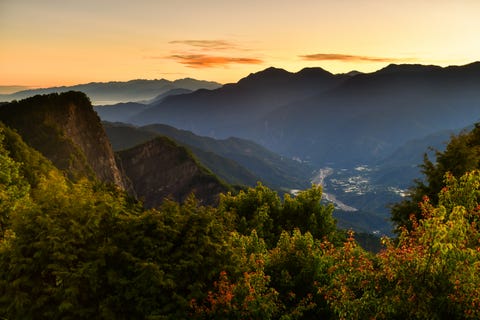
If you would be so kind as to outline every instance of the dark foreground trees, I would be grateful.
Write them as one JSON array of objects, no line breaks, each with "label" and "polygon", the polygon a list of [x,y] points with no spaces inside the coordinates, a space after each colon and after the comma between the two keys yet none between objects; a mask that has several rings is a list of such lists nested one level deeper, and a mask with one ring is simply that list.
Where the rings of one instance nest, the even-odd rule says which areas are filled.
[{"label": "dark foreground trees", "polygon": [[480,173],[474,170],[460,177],[448,174],[435,203],[426,198],[421,201],[419,219],[412,216],[408,228],[402,228],[396,241],[384,240],[385,250],[374,256],[357,245],[352,233],[347,234],[336,229],[331,207],[320,203],[321,189],[315,186],[294,198],[287,197],[282,201],[275,192],[261,185],[236,194],[223,196],[218,208],[200,206],[192,196],[183,204],[168,201],[159,210],[147,210],[118,190],[86,180],[73,183],[24,144],[14,133],[3,127],[0,131],[0,214],[1,220],[0,247],[0,316],[7,319],[315,319],[459,319],[480,317]]}]

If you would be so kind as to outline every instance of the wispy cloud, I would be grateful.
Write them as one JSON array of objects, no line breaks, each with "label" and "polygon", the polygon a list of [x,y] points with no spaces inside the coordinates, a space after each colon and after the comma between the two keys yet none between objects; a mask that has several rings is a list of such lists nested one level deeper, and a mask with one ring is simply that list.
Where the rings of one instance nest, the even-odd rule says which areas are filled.
[{"label": "wispy cloud", "polygon": [[203,39],[188,39],[186,40],[174,40],[169,42],[174,47],[170,55],[161,57],[155,56],[145,57],[151,59],[166,59],[173,60],[185,66],[192,68],[206,68],[225,67],[232,64],[260,64],[264,62],[263,60],[254,56],[244,53],[249,50],[244,48],[240,45],[230,40],[218,39],[213,39],[209,40]]},{"label": "wispy cloud", "polygon": [[168,43],[173,44],[178,44],[185,45],[206,50],[221,50],[236,49],[237,45],[229,41],[225,40],[174,40],[176,41],[171,41]]},{"label": "wispy cloud", "polygon": [[176,60],[180,63],[189,67],[194,68],[206,68],[226,66],[230,64],[259,64],[263,63],[263,60],[255,58],[247,57],[237,57],[217,56],[197,54],[188,54],[184,55],[178,54],[176,55],[172,55],[166,58],[168,58]]},{"label": "wispy cloud", "polygon": [[299,56],[304,60],[311,61],[331,61],[354,62],[402,62],[416,60],[412,58],[406,58],[398,59],[400,58],[381,57],[377,57],[357,55],[336,54],[332,53],[318,53],[316,54],[303,55]]}]

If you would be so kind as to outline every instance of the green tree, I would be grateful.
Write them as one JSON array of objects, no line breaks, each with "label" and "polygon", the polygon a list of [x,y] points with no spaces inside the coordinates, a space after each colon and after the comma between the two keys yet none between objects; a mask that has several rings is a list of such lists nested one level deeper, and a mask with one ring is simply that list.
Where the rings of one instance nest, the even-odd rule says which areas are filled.
[{"label": "green tree", "polygon": [[4,128],[0,127],[0,240],[4,238],[5,234],[10,227],[11,214],[25,210],[30,204],[30,200],[29,196],[30,186],[21,173],[21,164],[13,160],[4,146],[4,142],[5,138],[4,133]]},{"label": "green tree", "polygon": [[58,171],[54,171],[42,178],[32,193],[34,204],[20,215],[13,216],[11,229],[15,235],[2,241],[0,253],[0,267],[3,271],[0,277],[0,315],[9,318],[47,318],[51,319],[68,318],[82,319],[93,317],[123,319],[154,317],[187,318],[190,311],[190,300],[203,300],[221,270],[237,270],[230,262],[232,254],[227,241],[231,230],[226,227],[230,224],[212,208],[200,206],[194,197],[190,198],[182,205],[168,201],[161,210],[145,210],[114,189],[85,180],[74,183],[69,182]]},{"label": "green tree", "polygon": [[[480,168],[480,125],[478,122],[471,132],[463,132],[456,136],[452,136],[444,152],[436,151],[436,159],[433,163],[425,154],[423,163],[421,167],[425,179],[415,181],[415,185],[411,188],[409,197],[401,202],[392,206],[392,219],[397,226],[411,228],[410,217],[413,214],[417,220],[422,218],[420,207],[417,205],[423,201],[424,196],[427,196],[433,204],[438,204],[438,194],[445,184],[444,177],[447,172],[458,178],[468,171]],[[398,228],[399,233],[401,228]]]},{"label": "green tree", "polygon": [[315,239],[327,238],[330,240],[335,240],[337,236],[336,222],[332,215],[334,210],[333,204],[324,205],[320,202],[322,198],[322,187],[313,185],[311,188],[300,192],[293,198],[289,194],[285,194],[280,224],[282,230],[291,231],[298,228],[303,233],[310,232]]},{"label": "green tree", "polygon": [[472,171],[457,179],[452,175],[447,176],[446,185],[438,194],[438,204],[434,205],[426,197],[421,204],[421,220],[411,217],[410,228],[403,227],[397,242],[385,239],[386,249],[373,259],[345,247],[332,253],[337,266],[331,270],[332,286],[326,292],[329,303],[341,319],[362,319],[366,318],[387,319],[477,319],[480,315],[480,254],[479,209],[480,171]]},{"label": "green tree", "polygon": [[271,286],[278,292],[281,303],[283,316],[282,319],[305,319],[322,318],[331,316],[330,310],[325,301],[324,297],[319,292],[318,287],[324,285],[330,281],[327,278],[328,270],[331,265],[325,254],[330,245],[328,242],[321,242],[317,240],[308,232],[303,235],[297,228],[292,232],[282,232],[276,247],[270,250],[265,269],[266,274],[270,275],[271,281]]},{"label": "green tree", "polygon": [[229,193],[225,195],[221,195],[219,207],[219,211],[232,213],[236,218],[236,229],[242,234],[249,235],[253,230],[270,245],[274,243],[281,229],[278,223],[282,208],[282,204],[280,199],[276,192],[263,185],[259,182],[255,188],[248,188],[246,192],[242,190],[236,195]]},{"label": "green tree", "polygon": [[241,234],[249,235],[254,229],[259,237],[263,238],[270,249],[275,245],[283,231],[291,231],[298,229],[302,232],[309,232],[317,239],[327,238],[331,240],[341,239],[341,234],[337,232],[336,222],[332,215],[334,208],[331,204],[325,205],[321,203],[322,193],[322,187],[313,185],[310,189],[299,192],[295,197],[285,194],[283,202],[276,192],[259,183],[255,188],[250,188],[246,191],[240,191],[238,195],[232,195],[231,193],[221,196],[219,211],[232,213],[236,219],[236,228]]}]

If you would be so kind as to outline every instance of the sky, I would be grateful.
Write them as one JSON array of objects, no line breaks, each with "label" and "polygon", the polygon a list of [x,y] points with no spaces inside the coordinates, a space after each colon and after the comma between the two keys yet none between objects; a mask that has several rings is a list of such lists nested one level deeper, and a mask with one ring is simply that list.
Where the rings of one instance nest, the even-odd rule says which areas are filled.
[{"label": "sky", "polygon": [[442,65],[461,65],[480,60],[480,0],[235,0],[4,0],[0,0],[0,91],[13,91],[23,87],[46,87],[94,82],[123,81],[134,79],[176,79],[188,77],[225,83],[235,82],[251,73],[273,66],[296,72],[306,67],[321,67],[333,73],[342,73],[351,71],[372,72],[392,63],[416,63]]}]

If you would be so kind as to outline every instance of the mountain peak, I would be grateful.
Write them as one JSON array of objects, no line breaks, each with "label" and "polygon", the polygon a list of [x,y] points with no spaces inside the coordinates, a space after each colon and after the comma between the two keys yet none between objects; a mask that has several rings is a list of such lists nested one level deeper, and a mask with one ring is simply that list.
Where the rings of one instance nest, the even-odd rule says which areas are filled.
[{"label": "mountain peak", "polygon": [[304,68],[295,74],[297,75],[309,77],[313,77],[322,75],[325,76],[333,76],[333,74],[327,71],[320,67],[306,67],[308,68]]},{"label": "mountain peak", "polygon": [[423,72],[424,72],[442,69],[441,67],[433,65],[411,64],[390,64],[386,67],[381,69],[374,73],[380,74],[399,73]]},{"label": "mountain peak", "polygon": [[350,77],[353,77],[364,73],[361,72],[356,70],[353,70],[347,73],[344,74],[348,76]]},{"label": "mountain peak", "polygon": [[293,74],[281,68],[270,67],[268,68],[263,70],[255,73],[252,73],[246,77],[240,80],[238,83],[239,84],[249,83],[253,81],[266,81],[271,82],[272,80],[274,81],[278,81],[289,77]]}]

